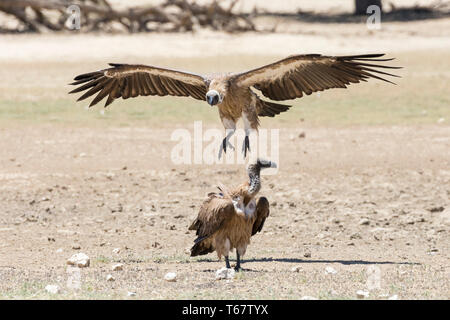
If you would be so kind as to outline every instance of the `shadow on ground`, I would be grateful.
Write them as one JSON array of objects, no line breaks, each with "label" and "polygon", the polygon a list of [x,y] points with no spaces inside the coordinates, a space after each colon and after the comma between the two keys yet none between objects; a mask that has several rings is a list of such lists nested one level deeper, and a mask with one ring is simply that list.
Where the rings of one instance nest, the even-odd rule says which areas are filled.
[{"label": "shadow on ground", "polygon": [[[371,264],[380,265],[388,264],[399,265],[420,265],[420,263],[412,262],[407,262],[385,261],[377,261],[355,260],[309,260],[294,258],[252,258],[250,259],[243,259],[241,263],[254,262],[271,262],[294,263],[322,263],[326,264],[335,263],[339,263],[345,265],[373,265]],[[196,262],[217,262],[217,260],[207,259],[201,259]]]}]

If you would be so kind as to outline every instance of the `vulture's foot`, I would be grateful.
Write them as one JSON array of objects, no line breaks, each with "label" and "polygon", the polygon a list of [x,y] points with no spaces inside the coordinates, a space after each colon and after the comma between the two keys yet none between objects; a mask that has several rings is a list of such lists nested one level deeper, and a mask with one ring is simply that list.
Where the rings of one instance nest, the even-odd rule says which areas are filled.
[{"label": "vulture's foot", "polygon": [[244,142],[242,148],[242,152],[245,160],[247,153],[247,151],[251,151],[250,147],[249,136],[245,136]]},{"label": "vulture's foot", "polygon": [[231,268],[228,256],[225,256],[225,258],[226,268],[229,269]]},{"label": "vulture's foot", "polygon": [[226,153],[228,147],[233,150],[235,149],[233,145],[228,141],[227,137],[225,138],[224,138],[220,146],[218,157],[220,160],[222,156],[222,152],[225,153]]},{"label": "vulture's foot", "polygon": [[241,265],[240,255],[237,251],[236,259],[237,257],[236,262],[236,264],[234,269],[237,273],[238,272],[242,270]]}]

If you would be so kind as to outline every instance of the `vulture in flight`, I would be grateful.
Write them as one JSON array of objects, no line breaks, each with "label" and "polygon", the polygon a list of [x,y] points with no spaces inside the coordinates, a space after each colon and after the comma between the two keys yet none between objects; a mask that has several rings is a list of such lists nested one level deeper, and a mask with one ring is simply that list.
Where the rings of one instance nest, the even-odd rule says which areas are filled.
[{"label": "vulture in flight", "polygon": [[76,76],[72,84],[78,87],[69,93],[85,92],[77,101],[95,96],[89,106],[95,105],[106,97],[105,107],[118,98],[127,99],[131,97],[155,95],[189,96],[199,100],[205,100],[209,105],[218,107],[218,112],[226,133],[219,150],[219,159],[228,147],[233,148],[228,140],[234,133],[237,121],[242,118],[244,123],[245,137],[242,149],[245,158],[250,148],[248,136],[252,130],[258,131],[259,117],[272,117],[288,110],[291,106],[272,102],[261,99],[251,88],[257,89],[266,97],[276,101],[295,99],[319,91],[332,88],[345,88],[352,83],[357,83],[373,78],[391,83],[385,76],[397,76],[381,70],[386,69],[398,69],[399,67],[387,66],[380,63],[392,60],[383,58],[384,54],[372,54],[345,56],[325,56],[317,54],[291,56],[278,61],[246,72],[217,74],[207,76],[176,70],[144,65],[111,64],[109,68]]},{"label": "vulture in flight", "polygon": [[197,217],[190,226],[188,230],[196,230],[197,237],[191,250],[191,256],[205,255],[216,250],[219,260],[223,256],[225,257],[226,267],[230,269],[229,256],[229,252],[236,248],[237,263],[234,269],[238,271],[241,268],[240,263],[240,259],[245,253],[251,237],[261,230],[267,217],[269,216],[269,201],[264,197],[255,198],[261,188],[260,175],[261,169],[277,166],[274,162],[258,159],[256,163],[250,164],[247,169],[249,180],[236,188],[230,190],[221,185],[218,187],[220,192],[216,193],[209,193],[207,198],[203,203],[200,209]]}]

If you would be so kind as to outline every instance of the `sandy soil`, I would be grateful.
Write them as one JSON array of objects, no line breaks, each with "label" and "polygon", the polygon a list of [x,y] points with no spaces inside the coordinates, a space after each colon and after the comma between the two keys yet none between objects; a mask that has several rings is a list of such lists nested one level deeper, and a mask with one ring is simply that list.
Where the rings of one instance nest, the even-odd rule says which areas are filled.
[{"label": "sandy soil", "polygon": [[[0,177],[2,210],[0,236],[0,290],[5,297],[43,297],[42,286],[57,282],[68,297],[78,295],[67,288],[66,260],[73,254],[82,251],[91,257],[91,267],[82,271],[83,289],[77,297],[126,297],[126,291],[136,291],[140,298],[300,298],[306,295],[321,298],[355,298],[356,290],[366,290],[368,266],[376,265],[381,271],[381,288],[371,292],[371,298],[397,295],[401,298],[449,298],[449,240],[450,131],[449,127],[389,128],[307,129],[305,138],[297,138],[300,131],[293,129],[283,131],[280,138],[282,151],[279,174],[264,178],[262,193],[271,200],[271,215],[262,233],[255,236],[248,251],[244,274],[231,283],[214,281],[214,271],[223,266],[213,254],[201,259],[189,259],[187,250],[195,236],[186,230],[206,193],[214,189],[218,181],[232,186],[247,178],[241,166],[173,166],[168,158],[169,129],[126,128],[96,129],[88,128],[55,130],[51,127],[2,130],[0,141],[2,151]],[[164,283],[163,276],[168,271],[178,273],[177,283]],[[124,262],[124,271],[111,272],[111,265]],[[325,274],[328,265],[336,269],[338,274]],[[111,273],[117,281],[111,284],[104,279]],[[299,274],[290,270],[297,265],[301,268]],[[121,248],[119,255],[112,252],[113,248]],[[80,250],[72,249],[78,243]]]},{"label": "sandy soil", "polygon": [[[299,299],[307,295],[323,299],[355,299],[357,290],[367,290],[371,269],[379,273],[379,287],[370,290],[370,298],[383,299],[396,296],[400,299],[449,299],[450,128],[446,123],[431,125],[321,127],[293,125],[280,130],[279,174],[264,177],[262,193],[271,202],[271,214],[262,232],[253,238],[245,257],[244,270],[232,281],[215,281],[214,272],[225,264],[213,254],[192,260],[187,253],[195,234],[186,230],[205,196],[219,182],[233,186],[247,179],[242,165],[206,165],[176,166],[170,160],[170,152],[175,143],[169,140],[173,130],[187,124],[152,126],[96,126],[94,121],[81,127],[62,123],[13,121],[0,130],[0,298],[128,298],[127,291],[137,292],[136,298],[160,299],[199,298]],[[234,55],[225,62],[240,67],[239,53],[254,54],[258,61],[297,52],[354,52],[386,50],[390,52],[441,51],[443,60],[449,58],[448,19],[404,24],[391,23],[380,33],[370,34],[359,26],[320,26],[316,34],[249,34],[233,36],[221,34],[109,36],[87,35],[1,36],[0,63],[3,67],[0,98],[37,101],[61,98],[67,92],[53,82],[66,83],[67,74],[57,74],[63,64],[69,63],[74,74],[112,59],[166,62],[178,61],[177,67],[190,61],[185,69],[209,70],[216,54]],[[91,257],[91,266],[80,270],[81,289],[70,289],[67,284],[74,279],[67,269],[66,260],[79,251]],[[58,284],[62,290],[59,295],[48,295],[43,288],[49,284]],[[164,282],[166,272],[178,272],[177,282]],[[124,263],[124,271],[110,271],[115,263]],[[217,69],[226,69],[226,64],[217,59]],[[116,277],[114,282],[105,281],[108,273]],[[435,74],[446,82],[448,73]],[[332,267],[337,272],[326,273],[326,267]]]}]

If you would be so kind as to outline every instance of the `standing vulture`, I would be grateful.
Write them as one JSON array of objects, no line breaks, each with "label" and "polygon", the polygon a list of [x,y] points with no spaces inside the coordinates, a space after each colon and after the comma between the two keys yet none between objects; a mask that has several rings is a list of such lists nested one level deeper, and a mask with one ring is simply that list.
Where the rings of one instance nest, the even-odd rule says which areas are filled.
[{"label": "standing vulture", "polygon": [[220,260],[223,255],[225,257],[226,267],[230,269],[229,256],[229,252],[236,248],[237,263],[234,270],[240,270],[240,257],[244,255],[247,247],[250,242],[250,237],[262,230],[265,221],[269,214],[269,202],[265,197],[255,198],[261,188],[260,175],[260,170],[266,168],[277,166],[274,162],[257,159],[256,163],[249,165],[248,169],[249,181],[244,183],[236,188],[228,190],[223,186],[219,186],[220,193],[209,193],[208,198],[204,202],[201,207],[197,217],[190,226],[188,230],[196,230],[197,237],[191,250],[191,256],[205,255],[211,252],[216,251]]},{"label": "standing vulture", "polygon": [[118,98],[127,99],[131,97],[155,95],[189,96],[199,100],[206,100],[209,105],[213,106],[217,105],[221,121],[226,130],[226,135],[220,146],[219,159],[228,146],[234,148],[228,141],[235,131],[237,121],[242,117],[246,134],[242,150],[245,158],[250,146],[248,137],[251,131],[258,129],[260,116],[272,117],[287,110],[292,106],[262,100],[251,88],[259,90],[264,96],[277,101],[297,98],[330,88],[345,88],[351,83],[357,83],[373,78],[393,83],[380,75],[398,77],[379,69],[399,69],[378,63],[393,60],[380,58],[385,54],[373,54],[346,56],[325,56],[317,54],[291,56],[276,62],[246,72],[217,74],[205,76],[187,72],[145,65],[111,64],[109,68],[76,76],[72,85],[79,86],[69,93],[75,93],[87,90],[77,101],[96,95],[90,104],[91,107],[106,97],[105,107]]}]

